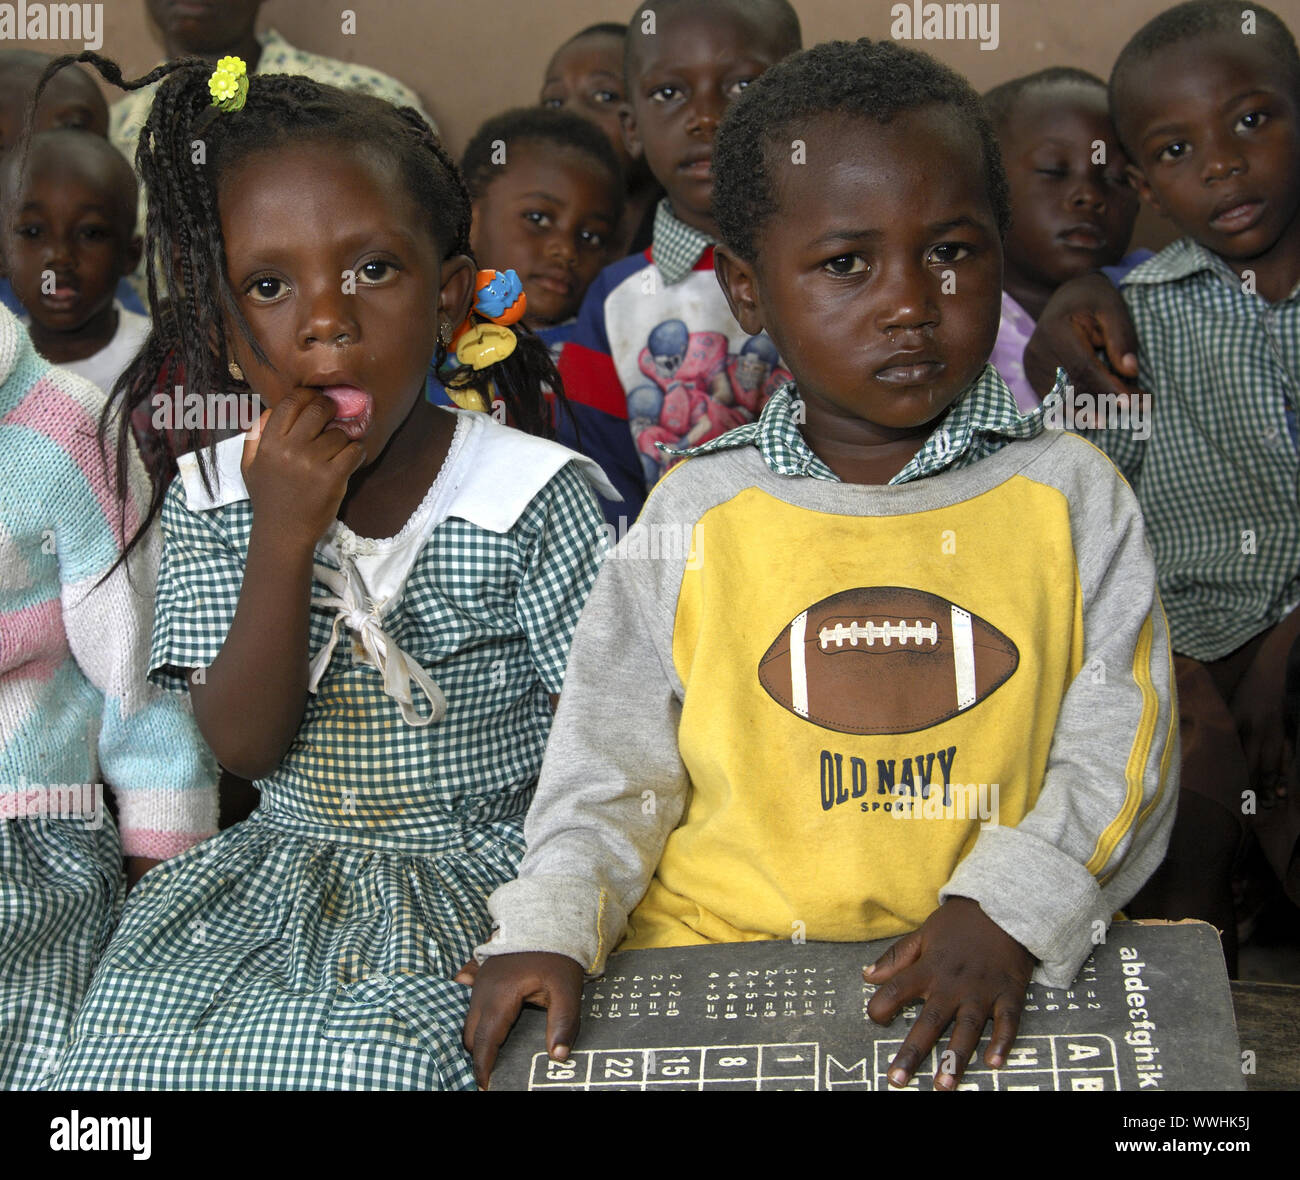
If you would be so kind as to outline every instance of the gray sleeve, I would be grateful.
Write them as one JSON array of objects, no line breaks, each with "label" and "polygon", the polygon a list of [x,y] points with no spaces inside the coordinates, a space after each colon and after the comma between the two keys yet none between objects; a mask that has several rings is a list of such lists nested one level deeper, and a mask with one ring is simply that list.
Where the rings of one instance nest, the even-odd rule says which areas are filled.
[{"label": "gray sleeve", "polygon": [[1042,790],[1032,810],[1016,828],[987,827],[939,895],[974,898],[991,918],[1041,960],[1034,977],[1052,986],[1068,986],[1117,911],[1127,902],[1163,859],[1172,825],[1178,785],[1178,722],[1167,623],[1157,594],[1155,571],[1135,497],[1100,455],[1067,434],[1026,472],[1062,487],[1068,498],[1082,604],[1083,648],[1081,668],[1063,696]]},{"label": "gray sleeve", "polygon": [[[683,689],[671,665],[672,629],[690,525],[667,522],[660,510],[667,495],[653,497],[637,523],[606,560],[579,619],[534,801],[525,820],[526,853],[516,880],[496,889],[487,902],[495,925],[491,940],[475,950],[479,961],[496,954],[535,951],[559,952],[577,960],[589,974],[597,974],[624,932],[628,914],[645,893],[670,834],[681,818],[690,781],[678,752],[677,732]],[[670,535],[682,543],[670,546],[660,541]],[[654,544],[646,545],[647,535],[658,530]]]}]

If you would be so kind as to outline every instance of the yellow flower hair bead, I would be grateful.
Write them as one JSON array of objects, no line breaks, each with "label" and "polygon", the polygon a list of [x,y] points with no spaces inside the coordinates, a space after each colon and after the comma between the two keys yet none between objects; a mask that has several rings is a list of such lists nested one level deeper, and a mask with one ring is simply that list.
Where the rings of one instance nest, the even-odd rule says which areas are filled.
[{"label": "yellow flower hair bead", "polygon": [[239,57],[230,56],[220,59],[208,83],[213,105],[224,111],[238,111],[244,107],[248,91],[248,81],[245,64]]}]

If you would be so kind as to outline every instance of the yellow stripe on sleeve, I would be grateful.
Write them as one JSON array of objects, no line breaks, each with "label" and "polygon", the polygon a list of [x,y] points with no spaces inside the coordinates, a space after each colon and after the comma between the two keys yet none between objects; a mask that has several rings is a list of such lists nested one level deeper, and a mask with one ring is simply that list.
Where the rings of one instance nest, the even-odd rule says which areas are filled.
[{"label": "yellow stripe on sleeve", "polygon": [[1133,658],[1133,676],[1142,694],[1143,708],[1132,750],[1126,766],[1125,776],[1127,785],[1124,803],[1116,817],[1099,836],[1095,850],[1084,867],[1095,876],[1108,863],[1116,847],[1133,822],[1141,802],[1143,773],[1150,755],[1158,715],[1159,701],[1149,673],[1153,631],[1152,619],[1148,615],[1139,634]]}]

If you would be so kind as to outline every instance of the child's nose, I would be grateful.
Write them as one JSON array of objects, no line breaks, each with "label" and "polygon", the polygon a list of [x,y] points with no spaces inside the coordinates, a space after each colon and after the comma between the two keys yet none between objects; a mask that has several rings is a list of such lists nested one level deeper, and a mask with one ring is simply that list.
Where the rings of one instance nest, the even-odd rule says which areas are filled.
[{"label": "child's nose", "polygon": [[[896,265],[885,269],[880,280],[877,319],[879,328],[887,334],[905,332],[917,332],[933,326],[939,322],[938,308],[931,291],[931,275],[925,268],[906,265]],[[902,344],[906,342],[892,337],[890,342]]]},{"label": "child's nose", "polygon": [[333,344],[354,343],[360,338],[360,331],[355,317],[352,313],[350,297],[344,293],[343,284],[336,287],[328,287],[320,291],[309,302],[299,330],[299,342],[303,346],[321,343]]},{"label": "child's nose", "polygon": [[691,101],[686,129],[690,133],[695,133],[707,138],[712,138],[725,112],[727,103],[725,97],[708,89],[696,92]]},{"label": "child's nose", "polygon": [[1106,201],[1105,190],[1100,180],[1093,176],[1089,175],[1081,178],[1070,194],[1070,202],[1072,206],[1092,208],[1100,210],[1104,208]]},{"label": "child's nose", "polygon": [[566,264],[570,264],[575,261],[577,254],[572,238],[570,234],[557,232],[551,235],[546,245],[547,255],[552,259]]},{"label": "child's nose", "polygon": [[74,256],[71,239],[63,235],[52,234],[47,237],[46,246],[44,253],[44,262],[47,267],[52,269],[57,266],[65,268],[71,264]]},{"label": "child's nose", "polygon": [[1206,181],[1223,179],[1246,170],[1246,163],[1240,140],[1232,134],[1216,134],[1212,132],[1205,142],[1202,169],[1202,176]]}]

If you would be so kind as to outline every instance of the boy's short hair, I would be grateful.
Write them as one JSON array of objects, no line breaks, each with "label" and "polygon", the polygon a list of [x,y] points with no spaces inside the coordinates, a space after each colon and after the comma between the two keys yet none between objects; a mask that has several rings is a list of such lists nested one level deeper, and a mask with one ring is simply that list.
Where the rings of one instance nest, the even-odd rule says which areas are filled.
[{"label": "boy's short hair", "polygon": [[640,35],[645,12],[660,14],[677,7],[706,8],[716,11],[729,8],[751,19],[762,18],[769,22],[778,41],[787,47],[787,52],[794,53],[802,48],[802,32],[798,14],[788,0],[642,0],[632,15],[625,30],[624,77],[626,86],[630,95],[636,75],[633,68],[638,62],[637,47],[641,39]]},{"label": "boy's short hair", "polygon": [[24,153],[12,153],[0,163],[0,209],[10,211],[18,198],[22,183],[29,182],[35,177],[43,159],[51,157],[74,158],[77,153],[87,153],[107,164],[110,182],[115,190],[111,195],[128,236],[135,233],[137,225],[138,195],[138,179],[129,161],[107,139],[86,130],[67,128],[58,128],[33,134]]},{"label": "boy's short hair", "polygon": [[1121,50],[1111,71],[1108,86],[1108,96],[1113,119],[1119,127],[1119,99],[1122,83],[1129,74],[1163,49],[1210,33],[1227,33],[1242,34],[1244,19],[1248,13],[1254,18],[1255,36],[1289,74],[1295,94],[1300,97],[1300,53],[1294,36],[1284,21],[1269,9],[1251,0],[1189,0],[1159,14],[1140,28]]},{"label": "boy's short hair", "polygon": [[1025,92],[1032,89],[1074,85],[1097,87],[1106,98],[1107,83],[1099,77],[1087,71],[1073,67],[1050,67],[1031,74],[1009,80],[992,88],[984,94],[982,100],[990,121],[997,131],[1005,127],[1018,101]]},{"label": "boy's short hair", "polygon": [[929,56],[888,41],[861,39],[855,42],[837,41],[820,44],[774,65],[741,93],[728,111],[715,139],[713,158],[714,184],[711,204],[725,244],[739,256],[753,262],[758,238],[777,206],[770,165],[774,152],[788,153],[790,139],[798,138],[799,128],[822,114],[848,114],[886,124],[898,115],[934,105],[950,106],[967,122],[980,141],[989,198],[1000,232],[1005,233],[1010,223],[1010,197],[997,139],[978,95],[963,77]]},{"label": "boy's short hair", "polygon": [[[609,173],[620,201],[624,187],[623,169],[605,133],[595,124],[571,112],[553,108],[527,107],[508,110],[486,121],[472,137],[462,157],[461,168],[471,198],[478,200],[492,182],[510,167],[510,154],[518,145],[542,143],[582,153]],[[505,144],[506,164],[493,163],[497,143]]]}]

